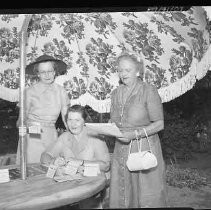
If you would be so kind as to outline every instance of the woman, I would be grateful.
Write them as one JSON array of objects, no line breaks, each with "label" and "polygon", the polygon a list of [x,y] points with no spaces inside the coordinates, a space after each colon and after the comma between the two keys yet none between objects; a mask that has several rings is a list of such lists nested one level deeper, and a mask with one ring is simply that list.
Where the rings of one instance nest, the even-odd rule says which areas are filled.
[{"label": "woman", "polygon": [[[57,157],[61,157],[65,160],[71,160],[78,161],[79,166],[83,164],[90,163],[94,163],[99,164],[100,170],[104,172],[108,171],[110,167],[110,158],[107,146],[105,142],[97,138],[97,133],[91,129],[85,126],[85,122],[87,115],[85,111],[85,108],[79,105],[74,105],[69,107],[67,111],[66,118],[66,122],[69,130],[60,135],[57,142],[45,151],[42,155],[41,159],[41,163],[45,164],[49,164],[57,158]],[[81,167],[83,170],[84,166]]]},{"label": "woman", "polygon": [[[117,59],[119,77],[122,83],[118,88],[113,91],[111,99],[111,122],[114,122],[119,127],[123,134],[123,138],[118,138],[115,144],[111,172],[110,195],[110,208],[128,208],[151,207],[166,207],[165,194],[165,171],[162,153],[158,132],[164,128],[163,109],[161,101],[156,88],[142,81],[137,75],[144,72],[140,72],[143,65],[139,62],[137,60],[135,56],[128,54],[123,54]],[[153,152],[156,156],[158,161],[158,167],[144,171],[130,172],[126,165],[129,149],[129,143],[137,137],[143,138],[142,146],[142,150],[147,150],[149,148],[143,128],[145,128],[149,138]],[[135,141],[132,145],[132,152],[137,152],[137,145]]]},{"label": "woman", "polygon": [[[24,116],[24,124],[30,129],[32,125],[37,131],[33,133],[29,130],[28,138],[26,148],[27,159],[27,163],[35,163],[40,162],[40,158],[42,153],[53,143],[57,140],[57,133],[55,125],[60,113],[66,127],[66,124],[64,118],[67,108],[69,101],[68,97],[64,88],[58,84],[54,83],[55,77],[57,75],[65,73],[66,69],[66,64],[59,60],[57,60],[50,56],[46,55],[41,55],[43,56],[38,57],[34,63],[29,64],[26,68],[26,72],[30,74],[34,73],[39,77],[39,82],[25,89],[25,94],[24,101],[25,105]],[[18,144],[17,157],[17,163],[21,162],[20,161],[20,149]],[[17,123],[17,127],[20,123],[20,114]]]},{"label": "woman", "polygon": [[[57,142],[50,148],[43,153],[41,157],[41,163],[47,165],[56,161],[58,165],[64,165],[68,161],[73,161],[77,163],[78,167],[77,171],[83,175],[84,167],[87,163],[92,163],[99,164],[100,172],[108,172],[110,168],[110,157],[106,143],[100,139],[96,138],[97,134],[92,130],[85,126],[85,122],[87,115],[85,111],[85,108],[79,105],[74,105],[68,108],[66,116],[66,122],[68,127],[68,131],[60,135]],[[87,199],[80,203],[80,208],[98,208],[102,207],[101,204],[101,197],[94,197],[96,198]]]}]

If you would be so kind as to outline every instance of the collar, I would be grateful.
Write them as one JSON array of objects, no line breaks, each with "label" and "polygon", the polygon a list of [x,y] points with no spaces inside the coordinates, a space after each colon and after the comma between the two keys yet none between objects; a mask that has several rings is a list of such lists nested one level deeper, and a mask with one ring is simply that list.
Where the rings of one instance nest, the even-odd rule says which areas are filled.
[{"label": "collar", "polygon": [[[144,84],[144,82],[139,78],[137,78],[136,82],[134,87],[131,88],[133,89],[130,95],[127,99],[126,102],[133,96],[137,94],[140,90],[140,89]],[[121,84],[118,89],[119,97],[121,97],[122,93],[124,90],[124,84]],[[120,99],[119,99],[120,101],[122,100]]]},{"label": "collar", "polygon": [[38,93],[38,94],[42,94],[46,91],[49,90],[54,91],[55,89],[55,83],[54,82],[50,84],[46,84],[39,82],[38,83],[34,85],[34,87]]}]

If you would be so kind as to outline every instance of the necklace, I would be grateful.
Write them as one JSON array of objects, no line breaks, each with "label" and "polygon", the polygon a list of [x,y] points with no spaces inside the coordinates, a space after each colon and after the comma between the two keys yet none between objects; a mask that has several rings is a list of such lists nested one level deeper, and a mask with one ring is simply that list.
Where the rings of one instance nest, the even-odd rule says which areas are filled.
[{"label": "necklace", "polygon": [[[123,87],[122,89],[120,100],[121,99],[120,101],[121,105],[120,108],[121,106],[121,110],[120,117],[121,117],[120,124],[122,124],[122,123],[124,112],[125,105],[128,100],[129,100],[132,95],[132,93],[135,89],[136,88],[137,80],[136,81],[132,87],[133,88],[131,88],[126,92],[125,92]],[[123,96],[126,95],[125,97]]]}]

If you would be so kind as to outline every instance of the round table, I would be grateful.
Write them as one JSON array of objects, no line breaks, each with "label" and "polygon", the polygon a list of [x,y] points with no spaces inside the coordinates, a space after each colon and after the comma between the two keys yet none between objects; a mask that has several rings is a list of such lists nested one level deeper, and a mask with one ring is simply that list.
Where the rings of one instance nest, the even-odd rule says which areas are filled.
[{"label": "round table", "polygon": [[91,197],[104,189],[106,185],[106,179],[105,175],[101,175],[94,177],[85,177],[81,180],[68,181],[59,183],[50,178],[47,178],[45,174],[29,177],[25,180],[16,180],[5,183],[0,183],[0,209],[11,210],[18,209],[22,210],[27,209],[48,209],[66,205],[75,203],[85,199]]}]

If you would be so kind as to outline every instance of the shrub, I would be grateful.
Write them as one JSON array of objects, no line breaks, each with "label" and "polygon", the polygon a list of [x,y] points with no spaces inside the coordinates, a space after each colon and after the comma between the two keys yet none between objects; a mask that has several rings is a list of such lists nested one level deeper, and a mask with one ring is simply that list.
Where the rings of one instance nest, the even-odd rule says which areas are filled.
[{"label": "shrub", "polygon": [[210,141],[208,134],[207,123],[203,115],[199,112],[197,112],[188,119],[182,118],[183,112],[175,108],[169,113],[164,110],[164,116],[165,126],[164,130],[159,133],[160,134],[161,142],[163,153],[165,159],[175,158],[185,160],[189,160],[192,156],[192,152],[206,152],[207,145]]},{"label": "shrub", "polygon": [[191,153],[192,147],[191,141],[193,141],[195,134],[195,129],[193,123],[189,123],[191,122],[182,118],[181,119],[181,114],[182,113],[177,110],[175,110],[174,114],[170,114],[165,112],[165,129],[160,133],[161,141],[162,148],[164,157],[166,159],[174,157],[181,159],[187,160],[191,157]]},{"label": "shrub", "polygon": [[207,180],[204,176],[203,178],[196,169],[188,168],[183,169],[181,168],[176,164],[171,164],[167,166],[166,173],[166,180],[168,185],[171,186],[180,188],[187,187],[191,189],[198,189],[203,186],[207,185]]}]

